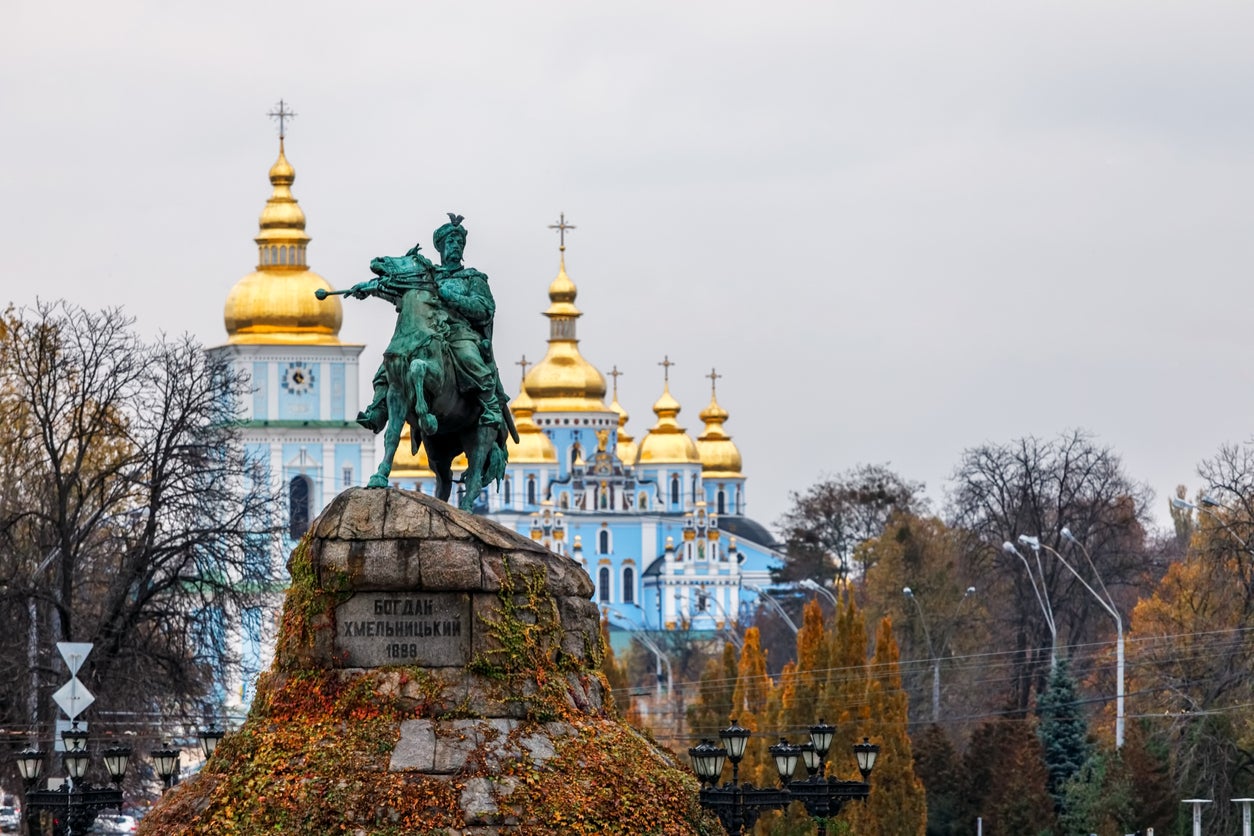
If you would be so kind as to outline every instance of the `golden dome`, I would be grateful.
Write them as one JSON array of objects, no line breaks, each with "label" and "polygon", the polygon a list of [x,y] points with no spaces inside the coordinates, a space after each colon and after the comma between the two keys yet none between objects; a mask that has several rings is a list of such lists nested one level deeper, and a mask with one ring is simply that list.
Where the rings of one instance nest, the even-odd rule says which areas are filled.
[{"label": "golden dome", "polygon": [[[412,454],[412,433],[409,425],[405,423],[393,461],[390,478],[395,479],[435,479],[435,474],[431,469],[425,445],[421,446],[416,454]],[[454,473],[464,471],[469,464],[465,454],[460,454],[452,461],[451,468]]]},{"label": "golden dome", "polygon": [[614,380],[612,401],[609,408],[618,415],[618,425],[615,455],[625,465],[634,465],[638,454],[638,449],[632,436],[626,431],[625,427],[629,419],[629,415],[618,399],[617,380],[621,373],[614,364],[610,372]]},{"label": "golden dome", "polygon": [[511,438],[507,440],[508,461],[512,464],[556,464],[558,460],[556,449],[552,442],[533,420],[534,404],[524,383],[521,387],[519,394],[510,405],[520,440],[515,444]]},{"label": "golden dome", "polygon": [[260,215],[259,232],[255,239],[259,253],[257,270],[237,282],[228,295],[224,310],[224,321],[230,343],[265,344],[340,344],[338,336],[342,320],[342,303],[337,295],[319,301],[314,294],[317,289],[331,291],[331,287],[322,277],[307,268],[306,251],[310,238],[305,232],[305,216],[290,190],[296,174],[285,156],[283,139],[280,139],[279,157],[269,171],[273,192]]},{"label": "golden dome", "polygon": [[652,409],[658,417],[657,423],[640,441],[637,464],[642,466],[652,464],[676,464],[699,463],[700,459],[696,444],[678,424],[676,418],[681,409],[680,405],[672,396],[667,382],[664,386],[664,391]]},{"label": "golden dome", "polygon": [[407,423],[403,428],[401,438],[394,456],[390,475],[390,479],[434,479],[435,475],[430,466],[425,446],[420,447],[416,455],[412,453],[412,436],[410,427]]},{"label": "golden dome", "polygon": [[604,376],[579,353],[575,322],[582,314],[573,303],[578,291],[566,272],[563,251],[558,275],[549,287],[550,306],[543,314],[550,319],[550,335],[546,356],[525,375],[524,387],[533,399],[535,412],[573,412],[606,411],[604,400],[607,386]]},{"label": "golden dome", "polygon": [[[742,459],[739,450],[724,429],[722,424],[728,419],[728,412],[717,403],[715,390],[712,382],[711,402],[698,416],[705,422],[704,432],[697,439],[697,447],[702,465],[703,476],[707,477],[742,478]],[[716,380],[717,376],[712,370],[711,378]]]}]

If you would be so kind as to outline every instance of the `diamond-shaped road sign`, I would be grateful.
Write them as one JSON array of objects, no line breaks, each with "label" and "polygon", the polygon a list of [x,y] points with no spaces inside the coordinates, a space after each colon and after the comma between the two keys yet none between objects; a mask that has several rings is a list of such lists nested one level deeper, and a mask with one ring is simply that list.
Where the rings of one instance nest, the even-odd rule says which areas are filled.
[{"label": "diamond-shaped road sign", "polygon": [[53,699],[72,721],[96,699],[76,677],[72,677],[71,680],[54,693]]},{"label": "diamond-shaped road sign", "polygon": [[73,642],[58,642],[57,647],[70,670],[71,680],[53,695],[54,700],[72,721],[96,699],[76,676],[93,647],[93,643]]},{"label": "diamond-shaped road sign", "polygon": [[57,647],[70,670],[71,676],[75,676],[93,648],[93,644],[84,642],[58,642]]}]

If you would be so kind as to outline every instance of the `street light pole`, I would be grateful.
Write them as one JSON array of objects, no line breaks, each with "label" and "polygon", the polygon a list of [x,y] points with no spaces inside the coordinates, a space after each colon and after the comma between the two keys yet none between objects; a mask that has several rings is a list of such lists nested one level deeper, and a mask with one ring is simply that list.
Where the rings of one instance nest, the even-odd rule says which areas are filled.
[{"label": "street light pole", "polygon": [[1051,654],[1050,658],[1051,672],[1057,668],[1057,630],[1044,578],[1043,568],[1037,554],[1037,564],[1040,571],[1041,581],[1039,587],[1031,566],[1024,555],[1009,541],[1005,541],[1002,545],[1003,551],[1019,558],[1027,570],[1029,578],[1051,635]]},{"label": "street light pole", "polygon": [[906,585],[903,589],[903,594],[913,602],[918,612],[924,631],[929,654],[933,662],[932,703],[932,720],[934,724],[939,722],[940,714],[940,670],[941,660],[944,655],[949,636],[952,632],[952,624],[957,618],[959,612],[966,599],[975,593],[975,586],[968,587],[956,606],[951,620],[951,629],[947,631],[938,649],[934,647],[931,640],[926,617],[919,601],[910,587]]},{"label": "street light pole", "polygon": [[799,628],[784,609],[780,603],[764,589],[759,586],[748,584],[742,584],[744,588],[748,589],[758,594],[783,620],[793,633],[794,635],[799,632]]},{"label": "street light pole", "polygon": [[1125,737],[1125,646],[1122,620],[1114,601],[1105,586],[1088,551],[1072,533],[1067,526],[1061,530],[1062,537],[1080,548],[1100,586],[1103,594],[1099,594],[1071,564],[1056,550],[1045,544],[1041,543],[1038,537],[1020,536],[1019,540],[1030,547],[1038,554],[1043,549],[1056,557],[1081,583],[1113,618],[1117,629],[1116,658],[1117,673],[1116,690],[1116,747],[1121,750]]},{"label": "street light pole", "polygon": [[809,578],[805,578],[798,582],[799,586],[812,591],[820,593],[826,597],[831,603],[835,611],[838,612],[840,607],[837,597],[829,590],[824,586]]}]

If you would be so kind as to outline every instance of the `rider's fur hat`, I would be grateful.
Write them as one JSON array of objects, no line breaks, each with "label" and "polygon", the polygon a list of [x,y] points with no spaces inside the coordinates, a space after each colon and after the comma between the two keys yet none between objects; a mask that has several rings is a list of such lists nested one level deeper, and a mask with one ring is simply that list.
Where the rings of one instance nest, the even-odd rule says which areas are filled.
[{"label": "rider's fur hat", "polygon": [[433,235],[433,242],[436,249],[442,252],[442,245],[449,235],[455,232],[461,236],[464,242],[466,235],[466,229],[460,224],[464,217],[453,213],[447,213],[449,222],[436,229]]}]

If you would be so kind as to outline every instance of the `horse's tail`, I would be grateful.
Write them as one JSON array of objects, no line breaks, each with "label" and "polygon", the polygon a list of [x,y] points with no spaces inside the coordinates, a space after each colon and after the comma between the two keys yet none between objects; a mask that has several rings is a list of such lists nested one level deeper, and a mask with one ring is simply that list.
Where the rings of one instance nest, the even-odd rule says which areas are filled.
[{"label": "horse's tail", "polygon": [[485,464],[484,483],[500,482],[506,473],[507,453],[505,446],[499,443],[493,443],[490,449]]}]

